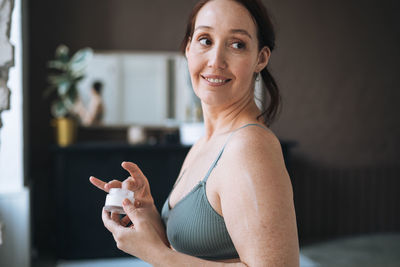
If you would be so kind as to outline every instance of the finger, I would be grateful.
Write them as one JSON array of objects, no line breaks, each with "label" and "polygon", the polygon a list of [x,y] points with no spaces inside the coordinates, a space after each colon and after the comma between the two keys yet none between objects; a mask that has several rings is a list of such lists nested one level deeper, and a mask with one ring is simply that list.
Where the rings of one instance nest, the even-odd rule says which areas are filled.
[{"label": "finger", "polygon": [[141,207],[142,203],[138,200],[135,200],[134,203],[135,208],[137,208]]},{"label": "finger", "polygon": [[105,184],[105,189],[109,190],[108,191],[112,188],[121,188],[122,184],[120,181],[116,180],[113,180]]},{"label": "finger", "polygon": [[[126,226],[132,221],[130,219],[129,216],[124,216],[120,221],[121,225]],[[141,206],[141,202],[137,200],[135,200],[133,204],[135,208],[139,208]]]},{"label": "finger", "polygon": [[123,208],[128,218],[134,223],[135,212],[135,208],[133,204],[129,199],[125,198],[122,203]]},{"label": "finger", "polygon": [[138,226],[140,222],[141,222],[143,218],[142,218],[140,210],[135,208],[132,202],[130,202],[130,200],[126,198],[126,199],[123,200],[123,208],[125,212],[135,226]]},{"label": "finger", "polygon": [[111,215],[111,219],[115,222],[119,224],[120,224],[120,215],[118,213],[112,212]]},{"label": "finger", "polygon": [[136,181],[135,180],[133,177],[129,177],[123,181],[122,184],[122,188],[132,191],[134,191],[138,190]]},{"label": "finger", "polygon": [[131,177],[133,177],[136,184],[135,186],[135,190],[137,190],[143,187],[146,183],[145,181],[147,180],[146,178],[140,169],[137,165],[131,162],[123,162],[121,165],[124,169],[130,173]]},{"label": "finger", "polygon": [[126,226],[128,225],[131,220],[130,220],[129,216],[124,216],[121,220],[121,222],[120,220],[121,225]]},{"label": "finger", "polygon": [[108,192],[108,191],[105,187],[106,183],[99,179],[92,176],[90,176],[89,180],[93,185],[102,190]]},{"label": "finger", "polygon": [[104,225],[110,232],[114,234],[118,229],[120,226],[120,225],[116,223],[113,219],[111,219],[109,212],[108,212],[104,209],[103,208],[102,214],[102,218]]}]

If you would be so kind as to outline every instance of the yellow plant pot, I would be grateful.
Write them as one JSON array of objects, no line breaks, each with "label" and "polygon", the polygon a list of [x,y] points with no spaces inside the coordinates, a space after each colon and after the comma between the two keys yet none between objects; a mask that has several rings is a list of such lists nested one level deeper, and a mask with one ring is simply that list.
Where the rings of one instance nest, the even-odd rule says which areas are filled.
[{"label": "yellow plant pot", "polygon": [[55,133],[56,141],[59,146],[64,147],[68,146],[72,144],[76,141],[77,124],[75,120],[71,118],[58,118],[52,120],[52,125],[55,129]]}]

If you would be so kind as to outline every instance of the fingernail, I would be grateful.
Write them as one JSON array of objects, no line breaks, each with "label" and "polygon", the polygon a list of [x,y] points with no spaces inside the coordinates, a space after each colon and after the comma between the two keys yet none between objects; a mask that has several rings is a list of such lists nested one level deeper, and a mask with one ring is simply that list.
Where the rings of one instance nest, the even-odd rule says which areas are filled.
[{"label": "fingernail", "polygon": [[128,200],[127,198],[123,200],[123,205],[127,205],[131,204],[131,201],[130,203],[129,198]]}]

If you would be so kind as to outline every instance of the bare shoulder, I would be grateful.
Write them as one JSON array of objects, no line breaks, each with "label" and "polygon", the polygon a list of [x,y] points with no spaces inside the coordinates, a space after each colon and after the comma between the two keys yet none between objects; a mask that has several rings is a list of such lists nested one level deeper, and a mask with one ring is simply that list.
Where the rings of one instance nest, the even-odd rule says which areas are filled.
[{"label": "bare shoulder", "polygon": [[233,135],[227,146],[226,151],[227,157],[229,157],[230,161],[241,161],[239,162],[248,161],[264,162],[272,161],[275,163],[283,163],[283,158],[281,146],[279,140],[273,132],[269,129],[256,126],[249,126],[244,128],[237,130]]},{"label": "bare shoulder", "polygon": [[223,191],[228,191],[232,192],[246,188],[257,188],[260,190],[276,190],[283,191],[291,197],[291,184],[289,176],[287,172],[282,152],[281,144],[276,136],[271,130],[262,128],[257,126],[248,126],[237,131],[233,134],[226,147],[221,161],[225,174],[221,180],[221,195],[224,195]]}]

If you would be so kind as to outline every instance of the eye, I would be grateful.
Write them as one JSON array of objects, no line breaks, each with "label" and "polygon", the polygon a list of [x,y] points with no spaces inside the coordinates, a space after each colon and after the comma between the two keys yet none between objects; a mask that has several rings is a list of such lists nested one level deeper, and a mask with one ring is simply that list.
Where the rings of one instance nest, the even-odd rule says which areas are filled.
[{"label": "eye", "polygon": [[207,39],[209,38],[203,37],[199,39],[200,44],[206,46],[212,45],[211,44],[211,40]]},{"label": "eye", "polygon": [[232,42],[232,47],[236,49],[243,49],[245,48],[245,44],[242,42],[234,42],[233,44]]}]

